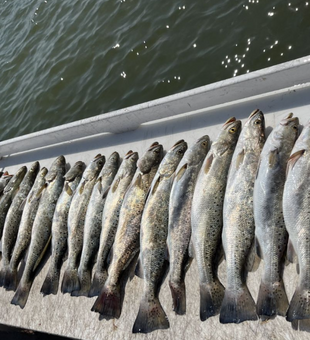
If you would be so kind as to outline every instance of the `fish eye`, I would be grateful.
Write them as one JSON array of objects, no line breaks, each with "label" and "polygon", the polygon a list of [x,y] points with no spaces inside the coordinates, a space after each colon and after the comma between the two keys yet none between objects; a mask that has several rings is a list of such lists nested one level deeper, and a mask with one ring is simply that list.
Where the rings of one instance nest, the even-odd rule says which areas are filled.
[{"label": "fish eye", "polygon": [[295,125],[294,124],[293,129],[297,130],[299,128]]},{"label": "fish eye", "polygon": [[228,131],[231,133],[235,133],[236,132],[236,128],[232,127],[234,128],[232,128]]},{"label": "fish eye", "polygon": [[201,143],[203,147],[206,147],[207,145],[207,143],[205,141]]},{"label": "fish eye", "polygon": [[257,119],[254,123],[254,124],[259,125],[261,123],[261,119]]},{"label": "fish eye", "polygon": [[157,149],[156,148],[153,152],[157,154],[159,153],[159,150]]}]

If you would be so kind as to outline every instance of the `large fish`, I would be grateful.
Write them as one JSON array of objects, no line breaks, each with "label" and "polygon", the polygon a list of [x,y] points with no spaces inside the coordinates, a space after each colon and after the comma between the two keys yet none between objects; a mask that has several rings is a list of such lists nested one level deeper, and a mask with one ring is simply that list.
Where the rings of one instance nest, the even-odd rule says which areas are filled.
[{"label": "large fish", "polygon": [[[289,234],[289,239],[294,252],[297,256],[299,271],[299,281],[289,305],[287,313],[287,320],[291,322],[295,320],[310,319],[310,281],[309,277],[310,259],[310,216],[309,218],[310,197],[309,193],[310,187],[310,120],[304,127],[302,132],[295,144],[288,162],[287,171],[287,177],[284,188],[283,199],[283,210],[285,225]],[[290,259],[292,255],[290,247],[288,247],[288,256]]]},{"label": "large fish", "polygon": [[29,248],[25,268],[20,282],[11,303],[15,305],[19,305],[23,309],[28,298],[34,277],[34,272],[41,260],[49,244],[51,237],[51,229],[53,216],[57,201],[63,188],[66,162],[64,156],[59,156],[52,164],[48,173],[45,178],[46,180],[46,187],[43,192],[40,201],[38,209],[33,225],[30,245]]},{"label": "large fish", "polygon": [[80,182],[85,166],[85,162],[78,161],[74,165],[64,176],[65,180],[64,186],[61,194],[58,199],[52,223],[52,252],[49,269],[41,290],[42,295],[57,294],[59,282],[60,271],[65,253],[67,249],[67,243],[68,233],[67,222],[70,205],[74,194]]},{"label": "large fish", "polygon": [[297,117],[292,118],[292,113],[285,119],[281,120],[280,124],[271,132],[265,144],[260,157],[260,164],[254,188],[254,210],[255,226],[256,246],[258,255],[264,260],[264,272],[260,286],[257,302],[257,314],[262,320],[273,318],[277,315],[285,316],[288,308],[288,299],[286,294],[282,276],[285,262],[284,257],[287,245],[288,235],[285,227],[282,204],[287,162],[295,142],[298,135],[298,128],[299,122]]},{"label": "large fish", "polygon": [[205,159],[198,176],[193,198],[191,217],[192,227],[192,241],[196,260],[198,265],[200,292],[200,319],[203,321],[219,313],[224,294],[224,288],[218,278],[217,274],[218,266],[222,256],[221,236],[223,225],[223,205],[229,168],[236,145],[241,129],[241,122],[233,117],[225,122],[218,136]]},{"label": "large fish", "polygon": [[116,175],[107,196],[103,211],[102,220],[102,229],[100,237],[100,245],[97,258],[97,262],[95,267],[91,289],[89,293],[90,297],[99,295],[107,277],[108,257],[113,244],[119,219],[120,210],[126,192],[131,182],[136,170],[136,165],[138,158],[138,153],[136,152],[129,151],[124,158],[119,170]]},{"label": "large fish", "polygon": [[61,289],[62,293],[71,293],[79,289],[78,269],[80,256],[82,251],[83,243],[84,224],[88,205],[94,185],[95,185],[98,175],[102,168],[105,162],[105,157],[99,154],[92,160],[85,170],[79,185],[73,197],[70,207],[68,217],[68,257],[67,266],[63,277]]},{"label": "large fish", "polygon": [[26,199],[22,215],[17,237],[14,248],[13,253],[11,257],[10,264],[9,268],[6,273],[4,283],[4,287],[8,290],[16,290],[17,284],[17,269],[19,264],[22,257],[25,253],[30,243],[32,228],[33,224],[38,208],[40,199],[46,183],[45,177],[48,171],[44,166],[40,171],[36,178],[35,182],[31,190]]},{"label": "large fish", "polygon": [[112,250],[113,252],[112,261],[109,268],[109,274],[101,293],[93,305],[92,310],[101,314],[106,319],[117,318],[121,315],[122,299],[122,289],[127,277],[126,269],[130,266],[138,254],[140,245],[140,224],[147,194],[160,162],[162,158],[163,152],[162,146],[155,141],[143,156],[138,160],[138,168],[130,186],[127,191],[120,212],[119,223]]},{"label": "large fish", "polygon": [[228,176],[227,184],[224,201],[223,216],[223,226],[222,239],[226,261],[227,283],[225,293],[220,312],[220,323],[239,323],[248,320],[257,320],[255,303],[246,285],[246,275],[248,270],[251,270],[251,264],[248,258],[252,258],[251,253],[255,251],[254,243],[254,231],[253,194],[254,185],[260,154],[265,141],[265,126],[263,113],[258,110],[254,110],[248,119],[240,135],[232,160]]},{"label": "large fish", "polygon": [[3,286],[5,279],[6,273],[8,272],[10,260],[12,253],[16,240],[21,219],[23,210],[23,205],[34,183],[40,167],[39,162],[35,161],[31,166],[20,185],[19,189],[12,202],[7,214],[4,226],[2,242],[2,267],[0,273],[0,285]]},{"label": "large fish", "polygon": [[167,238],[170,265],[169,278],[169,284],[173,301],[173,308],[176,313],[181,315],[186,313],[185,274],[191,263],[191,258],[189,254],[189,246],[191,235],[191,212],[192,200],[197,177],[199,171],[203,161],[210,147],[210,141],[209,136],[203,136],[197,140],[191,148],[187,150],[177,168],[171,191],[169,203],[169,217],[168,240]]},{"label": "large fish", "polygon": [[167,245],[169,206],[169,199],[175,171],[187,148],[187,143],[182,140],[174,145],[167,153],[161,163],[153,180],[144,209],[141,221],[140,246],[139,266],[144,282],[144,286],[138,314],[133,327],[133,333],[148,333],[158,329],[165,329],[169,328],[169,322],[165,312],[162,307],[159,300],[159,292],[167,272],[168,263],[165,259],[167,252]]},{"label": "large fish", "polygon": [[88,296],[91,284],[91,271],[94,260],[99,247],[99,243],[102,226],[102,214],[108,192],[119,167],[119,155],[117,152],[113,152],[105,164],[100,173],[91,195],[86,214],[84,231],[83,246],[80,263],[78,270],[79,283],[79,287],[78,291],[74,292],[74,295],[81,295]]},{"label": "large fish", "polygon": [[27,168],[28,167],[24,166],[19,169],[6,186],[3,191],[3,194],[0,199],[0,239],[2,238],[3,230],[7,214],[13,200],[19,189],[19,187],[27,171]]}]

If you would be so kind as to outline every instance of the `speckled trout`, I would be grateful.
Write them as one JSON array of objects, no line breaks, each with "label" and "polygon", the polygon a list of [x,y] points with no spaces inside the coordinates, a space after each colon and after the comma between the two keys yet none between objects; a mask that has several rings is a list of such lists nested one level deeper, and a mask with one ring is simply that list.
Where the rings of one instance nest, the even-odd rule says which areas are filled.
[{"label": "speckled trout", "polygon": [[200,319],[203,321],[219,313],[224,294],[224,288],[218,278],[217,273],[219,263],[222,257],[222,251],[221,238],[223,223],[223,206],[228,173],[229,168],[236,145],[241,129],[241,122],[233,117],[225,122],[217,138],[213,143],[209,152],[202,166],[198,176],[193,198],[191,218],[192,224],[192,241],[196,260],[198,265],[200,292]]},{"label": "speckled trout", "polygon": [[224,201],[223,216],[223,226],[222,239],[226,260],[227,282],[225,293],[220,312],[220,323],[239,323],[248,320],[257,320],[255,303],[247,287],[246,282],[247,271],[251,269],[248,259],[251,252],[255,250],[254,243],[254,230],[253,195],[254,183],[257,171],[260,154],[265,141],[265,125],[263,112],[255,110],[247,120],[239,138],[232,160],[228,176],[227,184]]}]

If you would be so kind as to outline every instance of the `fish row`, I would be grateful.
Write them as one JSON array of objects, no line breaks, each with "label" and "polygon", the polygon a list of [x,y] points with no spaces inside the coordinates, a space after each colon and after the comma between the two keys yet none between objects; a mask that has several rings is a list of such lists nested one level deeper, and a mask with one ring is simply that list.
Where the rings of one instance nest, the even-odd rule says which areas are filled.
[{"label": "fish row", "polygon": [[[177,141],[163,156],[163,146],[155,141],[139,159],[137,153],[130,150],[120,163],[119,153],[115,152],[107,159],[99,153],[87,167],[83,162],[77,162],[67,173],[65,157],[61,156],[56,159],[49,170],[42,168],[39,172],[39,163],[35,162],[28,171],[24,166],[13,176],[3,175],[0,180],[3,192],[0,201],[0,229],[2,240],[2,257],[0,275],[0,284],[9,290],[16,290],[11,303],[24,308],[38,267],[51,241],[51,253],[50,266],[41,290],[42,295],[57,294],[61,267],[67,251],[68,258],[61,284],[61,291],[76,296],[98,296],[92,308],[106,319],[120,318],[126,283],[135,274],[143,279],[143,290],[138,314],[132,331],[145,333],[169,327],[169,322],[159,300],[159,292],[164,279],[168,274],[174,312],[181,315],[186,313],[185,275],[194,257],[198,266],[200,293],[200,317],[202,321],[220,313],[220,323],[238,323],[259,318],[266,320],[282,314],[291,322],[310,318],[310,280],[308,276],[310,265],[310,230],[308,149],[310,145],[310,124],[306,125],[298,139],[299,121],[291,113],[275,127],[265,143],[265,125],[263,112],[254,110],[241,130],[241,122],[233,117],[227,120],[212,145],[208,136],[201,137],[189,148],[184,140]],[[286,259],[292,262],[297,260],[300,274],[300,281],[290,304],[286,295],[283,280],[283,271]],[[256,305],[246,285],[247,272],[257,269],[260,259],[264,259],[264,271]],[[226,262],[227,282],[225,289],[217,275],[218,267],[224,257]],[[18,266],[26,252],[25,268],[19,281],[17,273]]]}]

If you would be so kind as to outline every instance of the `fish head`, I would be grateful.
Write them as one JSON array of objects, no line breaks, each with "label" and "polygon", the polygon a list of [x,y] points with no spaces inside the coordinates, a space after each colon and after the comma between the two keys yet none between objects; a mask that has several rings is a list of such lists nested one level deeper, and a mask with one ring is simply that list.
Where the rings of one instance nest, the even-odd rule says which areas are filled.
[{"label": "fish head", "polygon": [[163,155],[163,146],[157,142],[154,142],[148,149],[140,159],[138,160],[137,165],[141,173],[149,173],[152,169],[154,167],[158,166],[162,159]]},{"label": "fish head", "polygon": [[40,165],[38,161],[35,161],[31,166],[29,170],[30,173],[36,173],[34,174],[38,173]]},{"label": "fish head", "polygon": [[187,149],[187,144],[184,140],[180,140],[172,146],[165,156],[160,165],[159,170],[158,170],[161,175],[167,176],[171,176],[175,171],[180,161],[183,157]]},{"label": "fish head", "polygon": [[295,151],[303,149],[304,150],[309,150],[310,148],[310,119],[304,126],[299,137],[296,142],[294,146],[292,153],[296,152]]},{"label": "fish head", "polygon": [[232,147],[233,148],[234,148],[237,142],[242,128],[242,124],[240,120],[236,120],[236,118],[234,117],[230,117],[223,125],[220,134],[217,140],[218,145],[223,145],[224,148],[227,149],[227,145]]},{"label": "fish head", "polygon": [[118,167],[119,162],[120,158],[119,153],[115,151],[116,152],[113,152],[110,156],[107,161],[108,167],[112,166],[113,167]]},{"label": "fish head", "polygon": [[85,168],[85,163],[81,161],[77,161],[68,171],[65,175],[64,177],[66,181],[72,181],[76,178],[81,176]]},{"label": "fish head", "polygon": [[279,136],[279,138],[286,140],[292,147],[293,145],[297,139],[299,131],[299,121],[298,117],[293,117],[293,113],[290,113],[287,117],[281,120],[279,125],[275,128],[275,135]]},{"label": "fish head", "polygon": [[248,119],[245,124],[244,128],[241,133],[240,138],[240,139],[247,140],[253,140],[258,141],[259,146],[262,148],[262,147],[265,142],[265,121],[263,112],[258,109],[255,109],[250,115]]},{"label": "fish head", "polygon": [[99,171],[100,171],[103,166],[105,163],[105,156],[104,156],[100,154],[99,154],[95,156],[90,165],[92,169]]},{"label": "fish head", "polygon": [[45,177],[48,172],[48,169],[45,167],[43,167],[40,171],[38,175],[39,176],[43,178]]},{"label": "fish head", "polygon": [[7,185],[4,190],[4,192],[7,192],[13,189],[14,189],[18,188],[25,175],[27,171],[27,167],[26,166],[22,166],[15,174],[11,179]]},{"label": "fish head", "polygon": [[46,180],[49,182],[53,181],[56,177],[58,173],[62,175],[64,175],[66,170],[66,161],[64,156],[62,155],[61,155],[54,160],[46,176]]},{"label": "fish head", "polygon": [[210,139],[208,135],[203,135],[205,136],[200,137],[191,147],[185,155],[183,161],[182,159],[182,163],[186,163],[193,166],[198,164],[204,159],[208,152],[210,148],[211,143]]},{"label": "fish head", "polygon": [[135,172],[137,167],[137,162],[139,157],[137,152],[133,152],[131,149],[124,157],[122,165],[121,165],[123,170],[121,171],[125,174],[131,174]]}]

